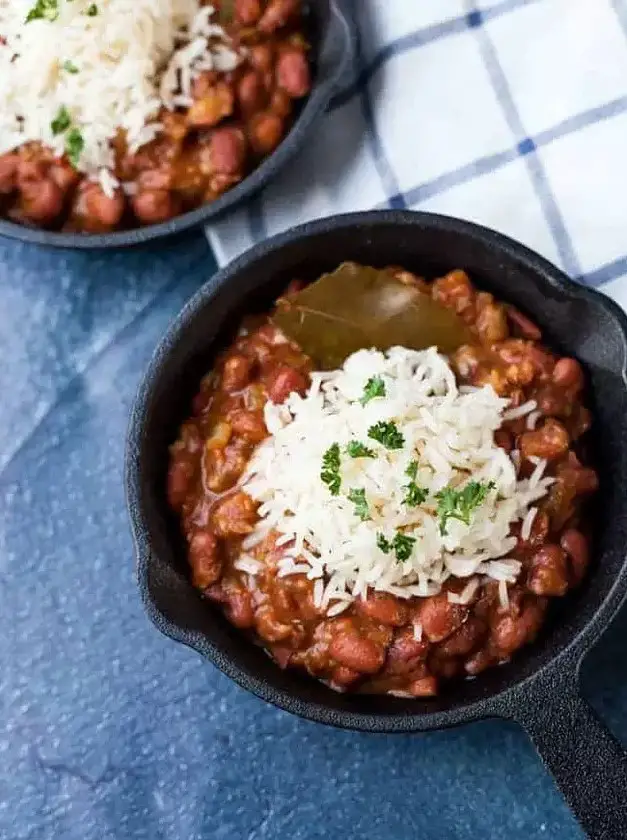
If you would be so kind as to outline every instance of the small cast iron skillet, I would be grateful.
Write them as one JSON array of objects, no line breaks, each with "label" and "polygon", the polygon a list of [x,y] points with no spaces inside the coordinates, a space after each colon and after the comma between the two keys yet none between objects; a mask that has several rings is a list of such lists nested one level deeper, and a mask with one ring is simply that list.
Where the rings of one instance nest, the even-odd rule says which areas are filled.
[{"label": "small cast iron skillet", "polygon": [[[344,728],[373,732],[415,732],[451,726],[490,716],[518,721],[528,732],[579,819],[593,838],[624,838],[627,824],[627,754],[579,695],[579,670],[583,657],[612,619],[627,594],[627,509],[623,496],[627,473],[627,318],[613,302],[596,292],[569,281],[559,270],[515,241],[473,224],[434,215],[394,211],[340,216],[305,225],[255,247],[219,273],[196,294],[169,329],[153,357],[133,408],[127,444],[126,480],[129,508],[137,553],[139,588],[149,617],[163,633],[197,650],[241,686],[281,708],[312,720]],[[600,498],[595,511],[595,558],[585,584],[557,607],[538,641],[516,655],[512,662],[454,686],[439,698],[425,700],[339,694],[295,671],[279,669],[267,655],[237,631],[190,584],[176,522],[168,513],[164,493],[169,446],[190,410],[191,398],[217,350],[225,345],[238,318],[254,309],[267,310],[291,278],[313,279],[348,259],[380,266],[395,264],[432,276],[455,267],[465,268],[478,285],[529,314],[542,327],[547,345],[582,361],[588,374],[594,422],[595,459],[601,478]]]},{"label": "small cast iron skillet", "polygon": [[54,232],[17,224],[0,218],[0,234],[27,242],[50,246],[74,248],[108,248],[130,246],[165,237],[205,223],[221,215],[252,196],[273,179],[284,165],[306,141],[315,129],[319,118],[327,107],[333,95],[350,72],[355,44],[354,24],[342,7],[343,0],[311,0],[307,5],[311,20],[314,75],[313,86],[294,124],[275,152],[236,186],[214,201],[162,223],[132,229],[99,234]]}]

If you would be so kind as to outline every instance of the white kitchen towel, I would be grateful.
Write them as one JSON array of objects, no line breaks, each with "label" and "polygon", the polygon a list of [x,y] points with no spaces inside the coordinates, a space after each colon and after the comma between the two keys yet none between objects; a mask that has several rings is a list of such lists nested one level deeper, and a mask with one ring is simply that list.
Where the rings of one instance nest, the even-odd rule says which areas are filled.
[{"label": "white kitchen towel", "polygon": [[354,82],[338,94],[306,147],[260,196],[207,230],[218,261],[223,264],[259,240],[305,221],[336,213],[375,208],[410,208],[462,217],[493,227],[527,244],[564,269],[572,277],[602,288],[627,309],[627,0],[351,0],[359,31],[358,65]]}]

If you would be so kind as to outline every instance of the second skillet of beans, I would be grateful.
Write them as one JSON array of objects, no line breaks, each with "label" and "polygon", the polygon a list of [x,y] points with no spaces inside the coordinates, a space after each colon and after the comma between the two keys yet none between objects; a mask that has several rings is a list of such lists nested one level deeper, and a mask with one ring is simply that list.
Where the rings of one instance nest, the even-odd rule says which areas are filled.
[{"label": "second skillet of beans", "polygon": [[[99,233],[162,222],[202,204],[213,201],[244,178],[278,147],[290,128],[298,104],[311,90],[309,51],[302,12],[303,0],[233,0],[234,21],[226,27],[236,46],[246,50],[246,58],[232,73],[202,72],[192,88],[194,103],[188,108],[159,114],[164,130],[153,142],[130,154],[121,134],[115,143],[116,159],[115,176],[128,185],[128,195],[119,189],[113,197],[106,196],[101,187],[75,170],[66,157],[57,158],[47,149],[32,143],[0,156],[0,215],[19,223],[57,230]],[[219,7],[221,2],[211,1],[212,6]]]},{"label": "second skillet of beans", "polygon": [[[282,667],[300,668],[340,689],[380,693],[401,692],[416,696],[435,696],[444,681],[470,676],[509,659],[519,648],[533,641],[544,621],[550,599],[561,597],[584,578],[589,560],[589,542],[581,505],[597,487],[597,473],[583,462],[578,442],[590,424],[590,414],[581,401],[585,375],[576,360],[558,357],[542,345],[539,329],[518,311],[475,289],[463,271],[454,271],[430,284],[403,271],[403,281],[420,284],[438,301],[456,311],[476,334],[477,343],[460,348],[451,360],[460,383],[489,384],[515,406],[533,398],[538,404],[537,428],[527,428],[527,418],[509,421],[496,433],[499,447],[520,452],[520,473],[524,478],[532,473],[535,458],[545,458],[556,481],[542,501],[527,540],[520,538],[520,524],[512,528],[519,541],[513,555],[524,565],[518,582],[509,587],[509,607],[501,607],[495,582],[483,585],[469,605],[448,602],[447,591],[460,591],[465,582],[450,580],[439,595],[403,600],[388,594],[371,592],[339,617],[327,618],[313,603],[313,584],[302,575],[277,577],[277,564],[285,548],[276,547],[277,534],[271,534],[250,553],[263,563],[263,571],[254,578],[233,569],[243,539],[257,522],[256,503],[235,486],[257,444],[267,435],[262,412],[267,399],[280,404],[290,392],[307,390],[310,361],[295,345],[286,342],[266,319],[252,324],[221,357],[194,400],[193,415],[182,427],[178,441],[172,447],[168,481],[169,504],[179,515],[187,543],[193,583],[211,600],[221,606],[230,623],[251,633]],[[422,625],[422,639],[414,639],[414,621]]]}]

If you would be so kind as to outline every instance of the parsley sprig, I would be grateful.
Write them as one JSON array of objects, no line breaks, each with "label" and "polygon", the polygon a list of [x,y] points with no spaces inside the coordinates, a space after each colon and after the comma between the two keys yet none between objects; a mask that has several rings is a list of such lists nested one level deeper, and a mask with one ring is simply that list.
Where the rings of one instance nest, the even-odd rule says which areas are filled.
[{"label": "parsley sprig", "polygon": [[362,521],[367,521],[370,517],[369,506],[366,498],[365,489],[361,488],[352,488],[347,495],[348,500],[352,502],[355,506],[355,515],[359,517]]},{"label": "parsley sprig", "polygon": [[375,458],[376,456],[375,451],[367,447],[361,441],[350,441],[346,447],[347,454],[352,458]]},{"label": "parsley sprig", "polygon": [[428,496],[428,490],[416,484],[415,480],[417,475],[418,465],[417,461],[411,461],[404,473],[410,478],[410,482],[402,488],[405,490],[405,496],[403,502],[409,506],[415,507],[425,502]]},{"label": "parsley sprig", "polygon": [[71,124],[71,116],[66,107],[61,105],[55,117],[51,122],[50,126],[52,132],[55,136],[67,130]]},{"label": "parsley sprig", "polygon": [[340,448],[338,443],[334,443],[326,451],[323,456],[322,470],[320,474],[321,479],[328,487],[331,494],[335,496],[339,495],[341,486],[340,467]]},{"label": "parsley sprig", "polygon": [[365,385],[363,395],[360,399],[360,403],[364,406],[374,398],[386,396],[386,389],[384,380],[379,376],[374,376],[369,379]]},{"label": "parsley sprig", "polygon": [[82,135],[78,128],[72,127],[66,136],[65,150],[72,165],[76,168],[78,164],[81,154],[84,148],[84,140]]},{"label": "parsley sprig", "polygon": [[380,443],[390,450],[396,450],[400,449],[404,446],[405,440],[403,435],[398,429],[395,423],[390,421],[381,421],[370,427],[368,431],[368,437]]},{"label": "parsley sprig", "polygon": [[61,66],[64,71],[70,74],[79,74],[79,68],[70,60],[65,60]]},{"label": "parsley sprig", "polygon": [[72,125],[72,119],[70,114],[65,106],[61,106],[50,125],[53,135],[58,135],[67,132],[65,136],[65,151],[72,165],[76,168],[84,147],[84,139],[79,129]]},{"label": "parsley sprig", "polygon": [[38,0],[30,10],[25,19],[25,24],[36,20],[41,20],[54,21],[59,17],[58,0]]},{"label": "parsley sprig", "polygon": [[489,491],[495,488],[495,482],[483,483],[471,480],[461,491],[449,487],[445,488],[435,496],[438,501],[437,514],[439,518],[440,530],[441,535],[446,536],[448,521],[454,519],[470,526],[471,515],[485,500]]},{"label": "parsley sprig", "polygon": [[377,546],[383,553],[388,554],[394,552],[397,561],[402,562],[406,561],[411,556],[416,539],[401,532],[397,532],[391,541],[380,531],[377,535]]}]

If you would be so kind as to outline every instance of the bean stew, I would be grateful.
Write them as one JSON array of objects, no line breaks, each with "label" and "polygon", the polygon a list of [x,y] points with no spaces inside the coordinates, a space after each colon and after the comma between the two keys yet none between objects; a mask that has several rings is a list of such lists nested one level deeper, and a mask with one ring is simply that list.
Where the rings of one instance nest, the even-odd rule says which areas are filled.
[{"label": "bean stew", "polygon": [[116,166],[113,173],[121,186],[107,194],[102,186],[75,169],[66,155],[58,157],[38,143],[28,143],[0,156],[0,216],[21,224],[58,231],[102,233],[163,222],[215,199],[240,182],[280,145],[293,123],[299,105],[310,92],[312,72],[304,3],[300,0],[210,0],[222,16],[225,30],[242,59],[234,71],[204,71],[193,81],[191,106],[161,111],[157,118],[164,128],[154,140],[131,153],[121,131],[114,142]]},{"label": "bean stew", "polygon": [[[474,287],[464,270],[456,270],[429,282],[403,270],[402,282],[412,284],[461,317],[473,339],[448,356],[459,385],[490,386],[514,408],[533,400],[537,407],[533,414],[506,420],[494,434],[494,442],[514,459],[518,476],[528,477],[542,458],[553,481],[525,535],[519,522],[510,529],[517,542],[509,555],[522,563],[517,581],[509,586],[507,605],[503,604],[496,581],[482,579],[468,602],[458,602],[466,581],[450,576],[436,595],[404,598],[370,588],[366,597],[357,597],[341,615],[330,616],[316,604],[313,581],[304,574],[278,575],[279,564],[286,547],[275,530],[268,534],[249,551],[262,568],[254,575],[235,568],[244,540],[259,522],[258,503],[242,489],[240,480],[257,446],[269,436],[263,416],[266,403],[282,404],[293,391],[303,395],[309,388],[313,363],[294,342],[287,339],[267,316],[250,318],[201,383],[190,414],[171,449],[167,486],[168,503],[179,518],[194,586],[223,611],[228,621],[265,649],[281,668],[299,668],[337,690],[433,697],[449,682],[474,676],[509,659],[522,647],[534,641],[547,616],[550,600],[561,598],[583,581],[590,560],[590,524],[585,514],[585,502],[598,488],[598,476],[586,455],[585,436],[592,418],[584,402],[585,374],[576,359],[559,356],[543,345],[540,329],[517,309]],[[293,283],[287,295],[301,286]]]}]

